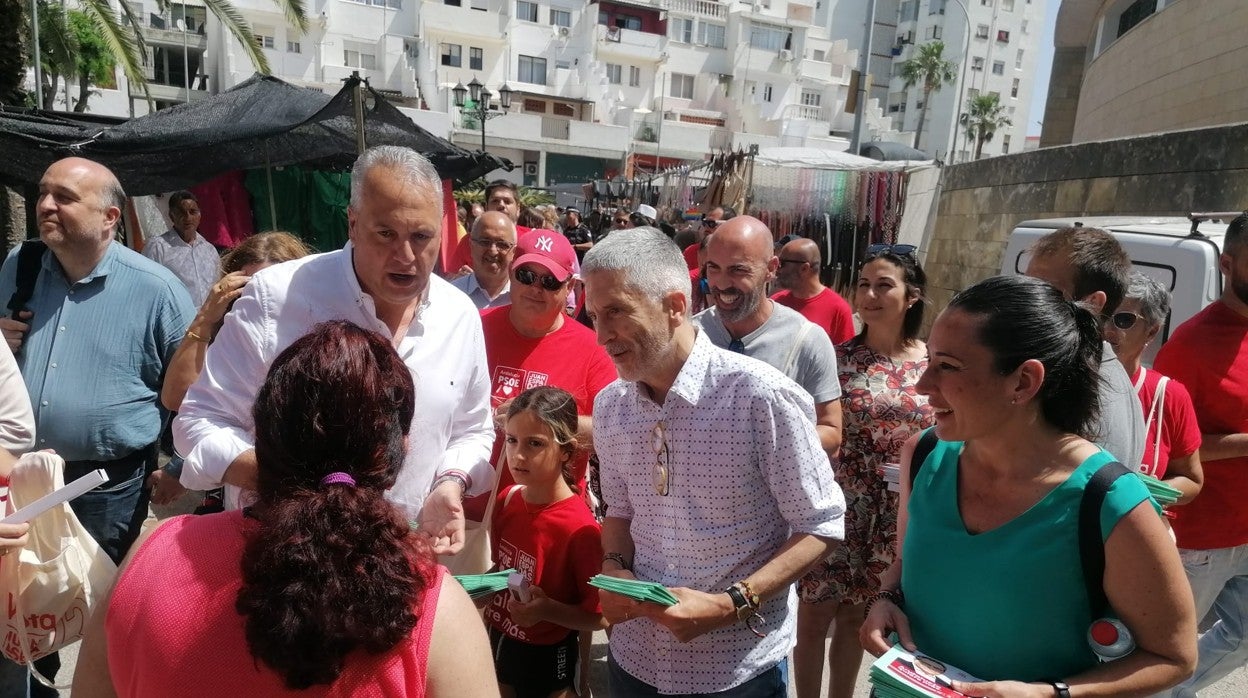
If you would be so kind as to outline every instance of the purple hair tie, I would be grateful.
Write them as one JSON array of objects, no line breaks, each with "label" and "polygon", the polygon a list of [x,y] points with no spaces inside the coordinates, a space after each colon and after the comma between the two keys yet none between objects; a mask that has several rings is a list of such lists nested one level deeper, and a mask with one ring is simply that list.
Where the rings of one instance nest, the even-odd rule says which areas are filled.
[{"label": "purple hair tie", "polygon": [[338,471],[328,474],[320,480],[321,487],[333,484],[344,484],[352,487],[356,487],[356,482],[352,476],[347,473]]}]

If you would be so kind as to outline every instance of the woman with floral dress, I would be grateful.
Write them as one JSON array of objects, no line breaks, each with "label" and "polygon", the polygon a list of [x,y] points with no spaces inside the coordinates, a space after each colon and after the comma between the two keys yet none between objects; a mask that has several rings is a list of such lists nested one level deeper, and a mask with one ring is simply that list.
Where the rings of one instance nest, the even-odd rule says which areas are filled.
[{"label": "woman with floral dress", "polygon": [[834,470],[846,497],[845,540],[835,553],[815,566],[799,583],[800,598],[797,645],[794,651],[794,680],[798,698],[818,698],[823,684],[824,646],[830,625],[833,630],[831,649],[826,653],[830,668],[827,696],[831,698],[851,698],[863,653],[857,637],[866,600],[879,589],[879,575],[888,568],[894,558],[898,496],[887,489],[882,466],[897,464],[903,443],[914,433],[933,424],[933,416],[925,398],[917,394],[914,387],[927,366],[926,347],[917,337],[923,320],[926,276],[914,256],[913,245],[874,245],[869,247],[855,287],[854,305],[864,327],[856,337],[837,347],[837,359],[842,388],[843,442]]}]

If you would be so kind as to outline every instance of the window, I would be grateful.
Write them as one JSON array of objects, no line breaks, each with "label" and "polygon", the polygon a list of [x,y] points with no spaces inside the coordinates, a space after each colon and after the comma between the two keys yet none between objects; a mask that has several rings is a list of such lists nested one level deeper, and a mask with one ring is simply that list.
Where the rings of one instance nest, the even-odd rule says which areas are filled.
[{"label": "window", "polygon": [[791,48],[792,35],[790,28],[763,24],[754,24],[751,28],[750,45],[755,48],[774,51]]},{"label": "window", "polygon": [[1009,43],[1009,30],[998,30],[997,35],[997,42],[1004,43]]},{"label": "window", "polygon": [[983,70],[984,64],[984,58],[982,57],[976,56],[972,58],[971,70]]},{"label": "window", "polygon": [[979,96],[979,90],[975,88],[968,88],[967,93],[967,100],[972,101]]},{"label": "window", "polygon": [[975,37],[978,39],[987,39],[989,35],[989,25],[984,24],[977,25]]},{"label": "window", "polygon": [[517,0],[516,5],[516,18],[521,21],[538,22],[538,4],[524,0]]},{"label": "window", "polygon": [[916,21],[918,16],[918,4],[917,0],[905,0],[900,4],[899,18],[899,22]]},{"label": "window", "polygon": [[725,26],[706,22],[701,22],[698,26],[698,42],[714,48],[723,48],[726,46],[725,39]]},{"label": "window", "polygon": [[763,94],[762,98],[764,102],[770,103],[772,100],[772,85],[766,82],[763,87]]},{"label": "window", "polygon": [[1020,79],[1015,78],[1012,80],[1011,93],[1010,92],[1012,98],[1017,98],[1020,87]]},{"label": "window", "polygon": [[489,11],[489,0],[470,0],[470,5],[472,10],[485,11]]},{"label": "window", "polygon": [[1002,145],[1002,154],[1008,154],[1009,152],[1011,138],[1010,135],[1003,135],[1001,143]]},{"label": "window", "polygon": [[904,64],[899,62],[892,64],[892,77],[901,77],[904,71]]},{"label": "window", "polygon": [[929,15],[945,14],[947,0],[931,0],[929,7]]},{"label": "window", "polygon": [[924,108],[925,103],[924,100],[920,99],[918,100],[917,100],[915,104],[915,108],[920,110]]},{"label": "window", "polygon": [[286,52],[290,53],[301,54],[302,52],[301,47],[301,43],[297,41],[286,41]]},{"label": "window", "polygon": [[1014,11],[1015,5],[1015,0],[1001,0],[1001,9],[1010,12]]},{"label": "window", "polygon": [[274,30],[270,28],[254,27],[253,34],[257,46],[261,48],[273,49],[275,47]]},{"label": "window", "polygon": [[622,66],[618,64],[606,63],[606,72],[608,79],[608,83],[617,85],[622,83]]},{"label": "window", "polygon": [[1029,33],[1029,21],[1025,19],[1021,22],[1020,28],[1021,32],[1025,34]]},{"label": "window", "polygon": [[523,110],[527,113],[546,113],[547,109],[547,103],[541,100],[529,98],[523,100]]},{"label": "window", "polygon": [[440,43],[441,53],[441,65],[451,67],[462,67],[462,46],[458,44]]},{"label": "window", "polygon": [[483,70],[483,49],[474,47],[470,47],[469,64],[469,68],[473,70]]},{"label": "window", "polygon": [[693,20],[686,18],[676,18],[669,21],[669,39],[681,43],[692,43],[693,31]]},{"label": "window", "polygon": [[565,117],[575,117],[575,111],[572,105],[564,103],[554,103],[552,106],[552,114]]},{"label": "window", "polygon": [[444,4],[450,6],[454,6],[458,7],[461,6],[461,0],[443,0]]},{"label": "window", "polygon": [[376,59],[375,48],[366,44],[348,41],[344,43],[344,64],[349,67],[371,70],[376,68]]},{"label": "window", "polygon": [[994,61],[992,67],[992,75],[1004,75],[1005,65],[1004,61]]},{"label": "window", "polygon": [[629,66],[629,86],[635,87],[640,86],[641,74],[640,68],[636,66]]},{"label": "window", "polygon": [[817,91],[803,89],[800,98],[802,106],[817,107],[821,106],[821,93]]},{"label": "window", "polygon": [[567,70],[571,69],[571,63],[566,60],[556,60],[555,66],[557,70],[560,69]]},{"label": "window", "polygon": [[1000,93],[997,91],[990,91],[988,94],[998,103],[1000,102]]},{"label": "window", "polygon": [[812,50],[812,60],[819,62],[824,62],[826,59],[826,52],[823,50],[817,49]]},{"label": "window", "polygon": [[686,74],[673,73],[671,77],[669,96],[681,99],[693,99],[694,76]]},{"label": "window", "polygon": [[927,39],[942,39],[942,27],[939,25],[932,25],[927,28],[925,35]]},{"label": "window", "polygon": [[981,2],[981,6],[987,7],[991,7],[992,5],[993,0],[980,0]]},{"label": "window", "polygon": [[570,27],[572,22],[572,16],[570,11],[563,10],[559,10],[552,8],[550,11],[550,24],[554,26],[565,27]]},{"label": "window", "polygon": [[521,82],[543,85],[546,85],[546,77],[547,61],[543,58],[520,55],[519,57],[518,72],[517,80]]},{"label": "window", "polygon": [[1024,49],[1019,49],[1016,54],[1015,68],[1021,70],[1023,67],[1024,53]]},{"label": "window", "polygon": [[615,17],[614,25],[621,28],[638,31],[642,30],[642,21],[640,17],[628,15],[620,15]]},{"label": "window", "polygon": [[1121,12],[1119,19],[1117,33],[1116,37],[1120,37],[1129,31],[1156,11],[1157,7],[1157,3],[1151,0],[1137,0]]}]

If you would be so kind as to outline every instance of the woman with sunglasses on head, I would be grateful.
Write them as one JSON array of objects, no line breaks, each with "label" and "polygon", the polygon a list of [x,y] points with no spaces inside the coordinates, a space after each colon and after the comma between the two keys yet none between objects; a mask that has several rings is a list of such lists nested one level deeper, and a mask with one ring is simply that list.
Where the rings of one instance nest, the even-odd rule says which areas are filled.
[{"label": "woman with sunglasses on head", "polygon": [[1177,504],[1185,504],[1197,496],[1204,482],[1199,453],[1201,434],[1191,396],[1182,384],[1143,366],[1141,360],[1144,351],[1157,337],[1170,309],[1170,295],[1161,284],[1136,270],[1131,275],[1127,294],[1104,328],[1104,335],[1130,377],[1142,404],[1146,427],[1146,446],[1140,470],[1179,490],[1182,494]]},{"label": "woman with sunglasses on head", "polygon": [[204,516],[173,516],[142,536],[122,565],[109,599],[92,615],[79,658],[73,689],[74,696],[248,696],[417,696],[433,698],[496,698],[500,693],[491,671],[487,635],[465,591],[438,565],[427,542],[385,496],[403,465],[414,408],[413,377],[388,340],[344,320],[319,324],[276,357],[253,405],[258,499],[249,509]]},{"label": "woman with sunglasses on head", "polygon": [[[987,698],[1149,695],[1173,686],[1192,673],[1196,660],[1196,621],[1191,591],[1176,549],[1143,483],[1089,439],[1097,419],[1102,330],[1095,315],[1040,279],[998,275],[958,293],[935,322],[928,339],[930,364],[917,385],[935,413],[934,444],[913,436],[902,449],[900,551],[870,603],[860,634],[864,648],[877,656],[890,649],[894,631],[905,649],[929,655],[982,679],[976,683],[951,682],[954,691]],[[1093,623],[1108,614],[1130,631],[1134,645],[1102,662],[1089,641]]]},{"label": "woman with sunglasses on head", "polygon": [[888,490],[881,467],[899,462],[901,447],[911,435],[933,423],[932,413],[925,398],[917,393],[916,384],[927,366],[926,347],[918,336],[924,313],[926,276],[910,245],[871,245],[860,270],[853,298],[864,328],[857,336],[837,347],[837,363],[842,386],[843,440],[834,471],[846,498],[845,539],[833,555],[817,564],[799,583],[798,641],[794,653],[795,684],[799,698],[818,698],[822,689],[825,639],[830,625],[834,627],[831,647],[826,654],[830,666],[829,697],[840,698],[852,696],[863,652],[857,636],[865,602],[881,588],[879,576],[894,559],[898,495]]}]

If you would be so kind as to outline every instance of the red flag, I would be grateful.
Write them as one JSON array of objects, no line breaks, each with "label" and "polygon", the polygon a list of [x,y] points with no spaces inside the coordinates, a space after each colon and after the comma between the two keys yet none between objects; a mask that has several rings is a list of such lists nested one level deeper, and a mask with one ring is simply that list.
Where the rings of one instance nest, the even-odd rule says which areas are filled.
[{"label": "red flag", "polygon": [[459,244],[458,229],[457,206],[453,194],[453,188],[451,180],[442,180],[444,198],[443,205],[444,209],[442,239],[439,254],[439,262],[444,274],[449,271],[454,271],[458,269],[458,265],[453,265],[453,259]]}]

